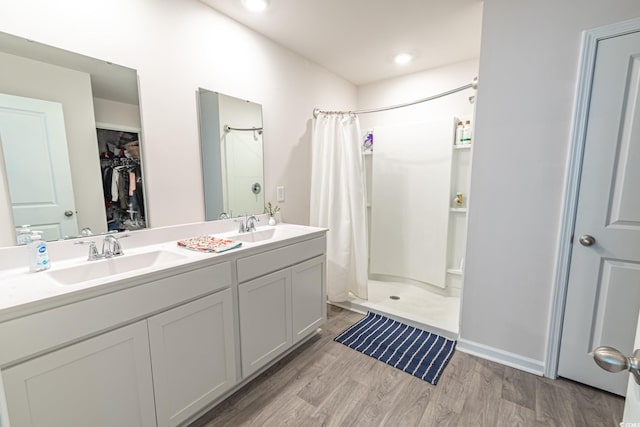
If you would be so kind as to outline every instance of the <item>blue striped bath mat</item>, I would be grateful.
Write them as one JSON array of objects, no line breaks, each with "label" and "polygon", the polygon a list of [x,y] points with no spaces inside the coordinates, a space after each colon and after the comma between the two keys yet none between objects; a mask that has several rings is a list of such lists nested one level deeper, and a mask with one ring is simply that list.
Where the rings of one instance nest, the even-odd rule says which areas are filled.
[{"label": "blue striped bath mat", "polygon": [[379,314],[368,312],[365,317],[339,335],[334,340],[362,353],[372,357],[430,383],[436,385],[444,369],[452,357],[455,348],[456,342],[428,332],[412,327]]}]

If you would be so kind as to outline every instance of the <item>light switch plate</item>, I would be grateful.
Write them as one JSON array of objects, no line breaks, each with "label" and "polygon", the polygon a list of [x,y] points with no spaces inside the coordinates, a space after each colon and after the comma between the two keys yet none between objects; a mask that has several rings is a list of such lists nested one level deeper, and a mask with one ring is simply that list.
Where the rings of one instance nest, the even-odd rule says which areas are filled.
[{"label": "light switch plate", "polygon": [[277,189],[277,202],[284,202],[285,200],[285,190],[284,186],[277,186],[276,191]]}]

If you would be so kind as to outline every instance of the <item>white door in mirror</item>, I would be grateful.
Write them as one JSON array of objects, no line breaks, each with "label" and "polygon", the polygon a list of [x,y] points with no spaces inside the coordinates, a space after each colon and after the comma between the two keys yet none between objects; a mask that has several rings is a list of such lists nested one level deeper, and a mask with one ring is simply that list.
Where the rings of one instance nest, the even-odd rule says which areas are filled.
[{"label": "white door in mirror", "polygon": [[0,143],[2,147],[15,225],[19,226],[29,224],[32,230],[42,230],[44,240],[57,240],[65,236],[77,236],[78,228],[75,213],[75,205],[62,104],[30,98],[0,94]]}]

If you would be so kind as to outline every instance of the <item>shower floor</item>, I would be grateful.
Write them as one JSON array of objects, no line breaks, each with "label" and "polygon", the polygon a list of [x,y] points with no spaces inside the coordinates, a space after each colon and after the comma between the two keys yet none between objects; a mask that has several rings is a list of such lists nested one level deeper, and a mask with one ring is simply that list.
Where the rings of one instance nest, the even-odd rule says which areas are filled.
[{"label": "shower floor", "polygon": [[[373,280],[369,280],[368,301],[360,299],[350,294],[349,301],[331,304],[363,313],[370,311],[377,312],[411,325],[443,336],[450,339],[457,339],[459,330],[460,297],[444,296],[420,286],[404,283]],[[391,299],[390,296],[399,297],[399,299]]]}]

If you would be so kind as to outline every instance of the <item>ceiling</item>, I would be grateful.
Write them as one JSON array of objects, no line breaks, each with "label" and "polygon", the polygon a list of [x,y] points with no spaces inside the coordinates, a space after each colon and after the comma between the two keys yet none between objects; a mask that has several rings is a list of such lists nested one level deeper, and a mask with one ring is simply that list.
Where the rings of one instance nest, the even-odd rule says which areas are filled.
[{"label": "ceiling", "polygon": [[[289,49],[321,65],[356,85],[360,85],[479,57],[482,7],[482,0],[271,0],[271,6],[263,13],[253,13],[246,10],[239,0],[199,0],[211,7]],[[411,63],[400,66],[393,63],[394,56],[401,52],[408,52],[415,57]]]}]

